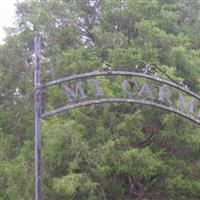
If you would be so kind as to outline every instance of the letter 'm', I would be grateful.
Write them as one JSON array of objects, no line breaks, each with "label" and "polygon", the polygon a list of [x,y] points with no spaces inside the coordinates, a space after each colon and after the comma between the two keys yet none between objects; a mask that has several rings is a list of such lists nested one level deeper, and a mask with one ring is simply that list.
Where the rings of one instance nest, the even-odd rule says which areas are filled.
[{"label": "letter 'm'", "polygon": [[63,89],[66,93],[70,102],[79,98],[85,98],[86,96],[83,89],[81,81],[80,81],[76,83],[76,88],[75,92],[70,88],[68,86],[64,85],[62,87]]}]

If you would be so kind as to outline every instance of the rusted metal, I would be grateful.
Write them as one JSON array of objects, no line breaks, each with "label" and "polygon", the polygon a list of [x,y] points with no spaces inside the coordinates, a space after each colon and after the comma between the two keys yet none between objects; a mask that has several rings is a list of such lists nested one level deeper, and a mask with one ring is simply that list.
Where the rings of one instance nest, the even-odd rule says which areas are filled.
[{"label": "rusted metal", "polygon": [[150,101],[134,99],[126,98],[103,98],[105,99],[91,100],[87,101],[78,103],[76,103],[64,106],[64,107],[56,109],[52,111],[42,114],[42,118],[49,117],[49,116],[65,112],[66,111],[77,108],[91,105],[95,104],[108,103],[130,103],[139,104],[156,107],[156,108],[160,108],[170,112],[175,113],[183,117],[196,123],[196,124],[200,124],[200,120],[199,120],[194,117],[179,110],[175,109],[172,108],[165,105],[160,104]]},{"label": "rusted metal", "polygon": [[39,37],[35,37],[34,40],[34,55],[35,75],[35,81],[34,79],[35,87],[35,200],[41,200],[42,196],[41,191],[41,88],[41,75],[40,56],[41,58],[40,51],[41,53],[40,46],[40,39]]}]

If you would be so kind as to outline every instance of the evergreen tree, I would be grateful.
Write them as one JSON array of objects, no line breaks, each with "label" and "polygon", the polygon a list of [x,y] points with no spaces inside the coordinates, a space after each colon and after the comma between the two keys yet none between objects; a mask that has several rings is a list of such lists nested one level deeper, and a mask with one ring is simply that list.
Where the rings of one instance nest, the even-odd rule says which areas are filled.
[{"label": "evergreen tree", "polygon": [[[0,200],[28,200],[34,199],[34,136],[33,75],[34,67],[32,62],[33,42],[34,35],[40,35],[42,42],[42,82],[73,74],[97,70],[103,70],[102,65],[106,63],[116,70],[124,69],[132,71],[135,62],[140,60],[157,65],[177,80],[185,80],[193,91],[200,91],[199,79],[200,51],[200,1],[168,0],[128,0],[120,1],[116,0],[50,1],[43,0],[33,1],[27,1],[16,3],[16,26],[7,30],[7,37],[4,45],[0,46],[0,171]],[[132,199],[143,200],[151,199],[158,200],[196,200],[200,199],[200,128],[188,121],[177,116],[158,109],[126,104],[106,104],[96,106],[76,109],[62,115],[58,115],[42,121],[42,175],[43,199],[48,200],[128,200]],[[55,105],[62,103],[59,87],[55,87],[51,90],[44,92],[45,109],[50,109]],[[112,95],[109,85],[112,81],[108,78],[104,89]],[[52,95],[48,101],[45,95]]]}]

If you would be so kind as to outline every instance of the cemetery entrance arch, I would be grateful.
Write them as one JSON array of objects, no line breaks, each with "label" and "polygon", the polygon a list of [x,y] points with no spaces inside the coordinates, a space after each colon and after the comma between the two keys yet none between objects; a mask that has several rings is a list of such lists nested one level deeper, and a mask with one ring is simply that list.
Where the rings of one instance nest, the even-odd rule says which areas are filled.
[{"label": "cemetery entrance arch", "polygon": [[[41,200],[42,197],[41,192],[41,119],[70,110],[75,108],[97,104],[108,103],[129,103],[155,107],[177,114],[197,124],[200,124],[200,96],[189,89],[187,85],[178,83],[169,76],[163,71],[155,66],[153,66],[140,62],[136,63],[133,71],[118,71],[112,70],[109,66],[103,71],[97,71],[64,77],[57,80],[50,81],[45,83],[41,83],[40,57],[40,38],[36,37],[34,41],[34,52],[35,74],[35,200]],[[42,112],[42,90],[51,90],[52,87],[59,87],[56,89],[60,90],[59,95],[62,93],[61,97],[57,97],[62,99],[62,106],[55,105],[55,109]],[[113,91],[112,95],[105,90],[105,86],[109,87],[109,91]],[[51,98],[51,92],[47,92],[47,98]],[[161,78],[164,74],[165,78]]]}]

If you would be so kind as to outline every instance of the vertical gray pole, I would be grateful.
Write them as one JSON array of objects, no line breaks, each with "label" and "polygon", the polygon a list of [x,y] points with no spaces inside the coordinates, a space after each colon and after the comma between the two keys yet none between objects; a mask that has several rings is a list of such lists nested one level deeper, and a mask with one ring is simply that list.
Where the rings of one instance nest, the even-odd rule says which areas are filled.
[{"label": "vertical gray pole", "polygon": [[35,82],[34,80],[35,84],[35,200],[41,200],[42,196],[41,198],[41,74],[40,59],[41,55],[40,50],[41,52],[40,45],[40,39],[39,37],[35,37],[34,40],[34,52],[35,60],[34,58],[35,70]]}]

